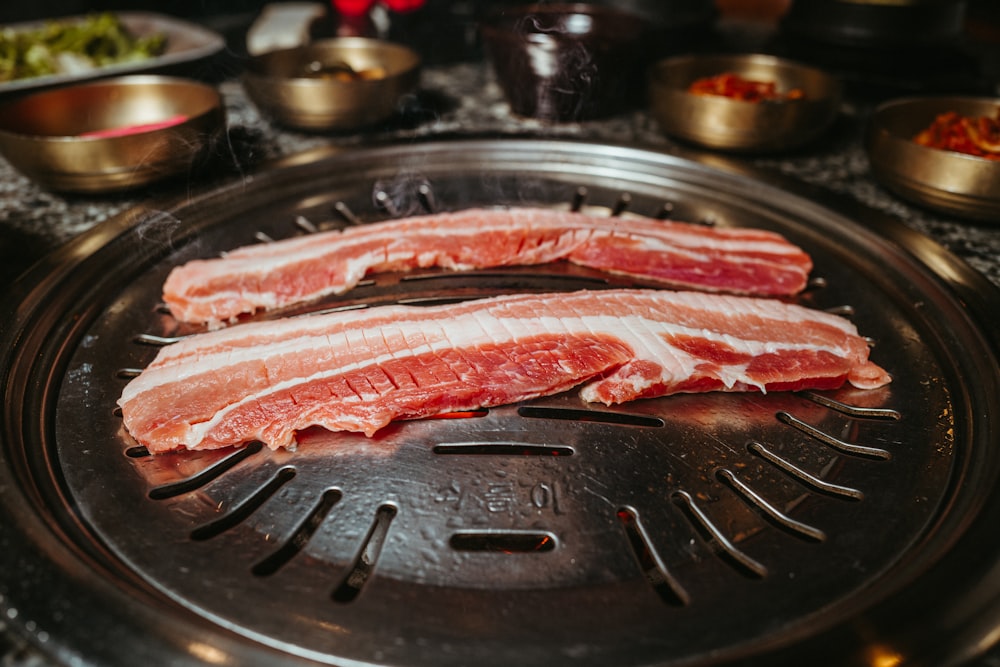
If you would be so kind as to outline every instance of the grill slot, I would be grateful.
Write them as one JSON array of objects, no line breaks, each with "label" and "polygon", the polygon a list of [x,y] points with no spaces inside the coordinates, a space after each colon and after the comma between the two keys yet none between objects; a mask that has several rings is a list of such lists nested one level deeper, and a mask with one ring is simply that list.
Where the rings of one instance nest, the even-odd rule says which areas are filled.
[{"label": "grill slot", "polygon": [[526,406],[518,408],[518,415],[530,419],[561,420],[565,421],[588,422],[655,428],[663,427],[664,423],[662,419],[641,415],[618,412],[604,411],[597,409],[576,409],[539,406]]},{"label": "grill slot", "polygon": [[880,460],[887,460],[891,458],[891,453],[884,449],[856,444],[845,441],[821,430],[807,423],[784,411],[780,411],[775,415],[778,420],[843,453]]},{"label": "grill slot", "polygon": [[818,492],[841,498],[852,500],[862,500],[864,495],[860,490],[828,482],[803,470],[792,463],[780,457],[760,443],[753,442],[748,445],[748,451],[762,458],[802,483]]},{"label": "grill slot", "polygon": [[570,456],[574,453],[572,447],[556,445],[541,445],[530,443],[522,443],[508,442],[504,443],[492,442],[474,442],[470,443],[452,443],[436,445],[433,450],[436,454],[445,455],[476,455],[505,456]]},{"label": "grill slot", "polygon": [[449,546],[457,551],[476,552],[488,552],[508,554],[547,552],[556,548],[556,537],[550,533],[525,531],[468,531],[454,533],[449,540]]},{"label": "grill slot", "polygon": [[290,537],[276,550],[266,558],[254,565],[251,571],[257,577],[267,577],[276,573],[301,551],[307,544],[329,513],[342,497],[342,492],[337,489],[329,489],[324,491],[319,501],[311,510],[300,524],[296,526]]},{"label": "grill slot", "polygon": [[338,200],[333,205],[333,210],[346,222],[351,225],[359,225],[364,223],[353,213],[346,203]]},{"label": "grill slot", "polygon": [[314,225],[309,219],[304,216],[298,215],[294,221],[296,227],[297,227],[307,234],[319,233],[319,228]]},{"label": "grill slot", "polygon": [[418,187],[418,197],[425,211],[432,214],[436,209],[436,204],[433,189],[429,183],[421,183]]},{"label": "grill slot", "polygon": [[630,507],[624,507],[617,512],[631,547],[644,574],[649,583],[664,602],[669,605],[676,606],[683,606],[690,603],[689,596],[682,586],[671,576],[661,558],[652,545],[648,536],[644,530],[635,509]]},{"label": "grill slot", "polygon": [[751,578],[761,579],[767,576],[768,572],[766,567],[738,548],[708,516],[690,494],[685,491],[677,491],[672,496],[673,501],[683,509],[692,522],[702,533],[713,549],[721,557],[738,571]]},{"label": "grill slot", "polygon": [[255,442],[231,453],[225,458],[195,475],[175,483],[161,485],[153,487],[149,492],[149,498],[153,500],[163,500],[191,492],[209,483],[244,461],[259,453],[263,447],[261,443]]},{"label": "grill slot", "polygon": [[901,419],[901,414],[896,410],[892,409],[857,406],[849,405],[826,396],[812,392],[803,391],[800,394],[819,404],[849,416],[860,418],[891,421],[897,421]]},{"label": "grill slot", "polygon": [[610,215],[613,217],[619,216],[625,212],[631,202],[631,195],[626,192],[622,192],[613,206]]},{"label": "grill slot", "polygon": [[[134,342],[158,347],[164,346],[178,342],[184,339],[186,336],[162,336],[145,333],[140,333],[133,338]],[[128,369],[128,372],[132,372],[132,369]]]},{"label": "grill slot", "polygon": [[361,592],[373,572],[388,534],[390,525],[397,512],[396,508],[391,505],[383,505],[378,510],[374,521],[364,541],[361,551],[355,559],[347,575],[335,589],[331,596],[334,601],[342,603],[352,602]]},{"label": "grill slot", "polygon": [[200,541],[210,539],[238,525],[248,518],[260,507],[277,493],[281,488],[295,477],[295,469],[291,467],[284,467],[277,472],[274,477],[256,491],[248,498],[237,505],[231,510],[216,520],[198,527],[191,532],[190,536],[191,540]]},{"label": "grill slot", "polygon": [[717,478],[727,484],[735,491],[750,505],[760,510],[765,516],[779,527],[793,534],[806,539],[821,542],[826,539],[825,532],[815,527],[796,520],[787,515],[770,503],[729,469],[723,469],[716,472]]}]

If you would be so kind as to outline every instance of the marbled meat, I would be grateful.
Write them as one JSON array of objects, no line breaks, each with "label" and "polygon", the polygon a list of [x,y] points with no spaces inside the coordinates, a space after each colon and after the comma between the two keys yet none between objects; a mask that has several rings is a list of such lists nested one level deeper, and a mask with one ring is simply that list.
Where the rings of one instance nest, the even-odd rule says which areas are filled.
[{"label": "marbled meat", "polygon": [[162,296],[174,316],[181,321],[204,323],[213,328],[247,313],[277,309],[349,290],[368,274],[436,267],[459,271],[499,266],[532,265],[563,260],[594,269],[629,276],[676,288],[765,296],[791,295],[803,290],[812,267],[810,256],[777,233],[755,229],[723,228],[631,216],[597,216],[546,208],[514,208],[506,209],[474,209],[373,223],[239,248],[219,258],[191,261],[172,270],[165,283]]},{"label": "marbled meat", "polygon": [[273,448],[294,446],[297,431],[313,426],[372,435],[391,422],[517,402],[582,386],[581,400],[611,404],[683,392],[818,389],[836,389],[846,381],[859,388],[878,388],[891,380],[886,372],[869,360],[869,348],[852,323],[842,317],[772,299],[713,294],[651,290],[606,290],[538,295],[503,296],[436,307],[388,306],[243,324],[193,336],[161,349],[153,362],[126,386],[119,401],[128,433],[152,452],[217,448],[259,440]]}]

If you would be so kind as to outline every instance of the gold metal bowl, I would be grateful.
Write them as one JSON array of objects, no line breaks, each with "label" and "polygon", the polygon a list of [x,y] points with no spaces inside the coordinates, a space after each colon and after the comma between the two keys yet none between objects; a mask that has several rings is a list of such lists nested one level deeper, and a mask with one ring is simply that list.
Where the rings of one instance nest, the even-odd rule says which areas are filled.
[{"label": "gold metal bowl", "polygon": [[[837,116],[841,95],[841,85],[836,79],[821,70],[778,57],[760,54],[713,55],[689,55],[667,58],[656,63],[649,71],[648,94],[651,113],[667,135],[708,148],[733,152],[773,152],[796,148],[815,139],[828,129]],[[799,98],[750,102],[717,95],[693,94],[687,89],[698,79],[732,73],[747,79],[775,83],[778,91],[785,92],[797,89],[803,93]]]},{"label": "gold metal bowl", "polygon": [[314,131],[356,129],[386,121],[399,109],[402,98],[415,91],[419,83],[421,59],[416,52],[404,46],[371,38],[347,37],[319,40],[307,45],[263,53],[250,59],[243,77],[244,88],[259,109],[278,123],[296,129]]},{"label": "gold metal bowl", "polygon": [[220,95],[214,87],[187,79],[149,75],[134,75],[103,80],[35,93],[0,106],[0,151],[13,167],[42,186],[53,190],[81,193],[102,193],[127,190],[188,171],[203,156],[225,128],[225,115]]},{"label": "gold metal bowl", "polygon": [[866,147],[873,176],[888,189],[905,199],[938,212],[979,221],[1000,222],[1000,161],[916,144],[913,138],[932,123],[939,114],[952,111],[969,118],[988,116],[995,117],[1000,106],[1000,99],[962,96],[942,96],[938,97],[914,97],[885,102],[876,109],[869,123],[866,134]]}]

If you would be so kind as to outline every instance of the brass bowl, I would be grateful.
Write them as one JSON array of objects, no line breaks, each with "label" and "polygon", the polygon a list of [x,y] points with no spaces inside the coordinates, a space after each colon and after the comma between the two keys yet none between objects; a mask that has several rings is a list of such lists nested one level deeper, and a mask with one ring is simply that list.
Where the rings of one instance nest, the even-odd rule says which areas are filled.
[{"label": "brass bowl", "polygon": [[[659,61],[649,70],[648,93],[651,113],[667,135],[708,148],[732,152],[776,152],[798,147],[815,139],[828,129],[837,116],[841,95],[841,85],[836,79],[821,70],[778,57],[760,54],[676,56]],[[751,80],[773,82],[782,93],[798,88],[803,94],[801,98],[750,102],[722,96],[694,94],[687,90],[699,78],[715,76],[730,72]]]},{"label": "brass bowl", "polygon": [[416,52],[405,46],[370,38],[346,37],[320,40],[304,46],[266,52],[250,59],[243,77],[244,88],[259,109],[278,123],[292,128],[310,131],[351,130],[384,122],[397,112],[404,97],[414,92],[419,84],[421,59]]},{"label": "brass bowl", "polygon": [[979,221],[1000,222],[1000,161],[921,145],[914,142],[913,138],[932,123],[939,114],[952,111],[966,117],[996,116],[1000,99],[962,96],[914,97],[885,102],[876,109],[867,127],[865,143],[873,176],[888,189],[905,199],[938,212]]},{"label": "brass bowl", "polygon": [[13,167],[29,178],[52,190],[80,193],[102,193],[128,190],[188,171],[203,156],[225,128],[224,110],[219,92],[211,86],[181,78],[149,75],[135,75],[108,79],[32,94],[0,106],[0,151]]}]

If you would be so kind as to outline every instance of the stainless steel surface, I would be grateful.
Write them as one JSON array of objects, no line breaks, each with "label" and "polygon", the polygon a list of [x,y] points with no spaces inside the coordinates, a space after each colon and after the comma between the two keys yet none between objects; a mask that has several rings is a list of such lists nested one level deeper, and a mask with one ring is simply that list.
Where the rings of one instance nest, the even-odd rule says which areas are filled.
[{"label": "stainless steel surface", "polygon": [[[188,174],[197,163],[208,154],[225,129],[225,116],[221,96],[213,86],[184,78],[150,75],[129,75],[34,93],[0,106],[0,152],[19,171],[47,188],[74,193],[99,193],[129,190],[178,174]],[[84,136],[88,133],[159,123],[171,121],[170,126],[111,136]]]},{"label": "stainless steel surface", "polygon": [[[841,97],[841,87],[837,80],[820,70],[782,58],[761,54],[676,55],[656,63],[650,70],[648,84],[649,111],[666,134],[707,148],[747,153],[781,151],[800,146],[815,139],[828,129],[837,116]],[[798,88],[804,93],[801,98],[775,101],[749,102],[721,96],[691,94],[687,89],[696,79],[731,73],[753,80],[776,83],[779,93]]]},{"label": "stainless steel surface", "polygon": [[[161,55],[143,61],[125,62],[88,71],[44,76],[0,82],[0,95],[19,93],[43,88],[73,84],[96,78],[159,70],[192,63],[214,55],[223,50],[225,42],[222,36],[195,23],[164,14],[135,11],[117,11],[116,15],[134,36],[145,36],[153,34],[163,34],[166,38],[166,49]],[[40,22],[25,22],[5,25],[4,29],[19,30],[38,27]],[[72,20],[77,17],[65,17],[57,20]]]},{"label": "stainless steel surface", "polygon": [[[243,79],[248,95],[263,112],[279,123],[293,128],[316,131],[353,129],[372,125],[386,120],[399,110],[405,96],[414,93],[419,82],[421,60],[419,54],[405,46],[368,38],[346,37],[315,41],[305,46],[273,51],[254,56],[248,63]],[[345,65],[356,72],[382,70],[382,75],[348,80],[319,76],[309,70],[316,63],[321,69]]]},{"label": "stainless steel surface", "polygon": [[929,126],[940,113],[953,112],[969,118],[986,117],[995,118],[1000,105],[1000,99],[963,96],[906,97],[885,103],[875,110],[867,131],[866,146],[873,174],[881,183],[901,197],[944,213],[986,222],[1000,222],[1000,161],[922,146],[912,141],[917,134]]},{"label": "stainless steel surface", "polygon": [[[875,212],[777,179],[622,146],[551,140],[463,140],[314,153],[185,201],[129,211],[70,244],[16,287],[2,309],[4,425],[0,470],[0,607],[58,656],[84,655],[97,664],[238,664],[549,665],[869,664],[880,657],[943,665],[982,650],[999,620],[997,556],[1000,386],[998,332],[988,324],[1000,303],[997,290],[939,246]],[[457,418],[399,423],[376,438],[311,431],[294,454],[259,449],[150,457],[128,440],[112,407],[129,373],[152,360],[156,338],[185,333],[159,307],[159,288],[172,265],[251,242],[302,233],[312,225],[343,225],[421,211],[498,204],[579,205],[598,215],[628,210],[654,216],[668,204],[675,218],[776,229],[814,254],[817,281],[800,302],[847,313],[874,342],[874,358],[895,376],[885,390],[801,394],[677,396],[600,410],[581,404],[573,393]],[[622,280],[562,265],[541,268],[379,277],[323,307],[355,307],[388,302],[422,303],[515,291],[604,289]]]}]

